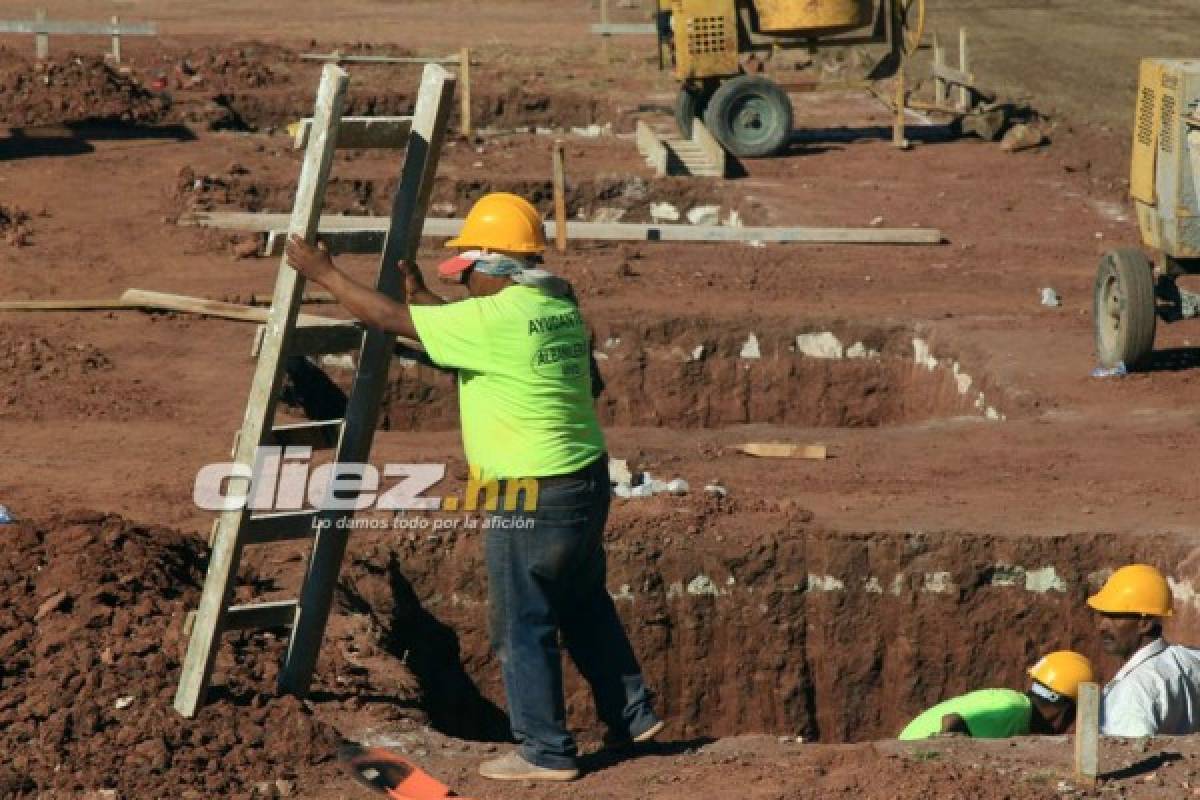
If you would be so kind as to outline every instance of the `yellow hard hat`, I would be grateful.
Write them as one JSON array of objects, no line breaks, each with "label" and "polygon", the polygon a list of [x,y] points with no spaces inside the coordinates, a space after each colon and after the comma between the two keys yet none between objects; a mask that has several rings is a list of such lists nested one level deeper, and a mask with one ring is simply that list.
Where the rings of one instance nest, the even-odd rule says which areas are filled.
[{"label": "yellow hard hat", "polygon": [[1039,683],[1061,695],[1077,701],[1080,683],[1095,681],[1094,670],[1089,660],[1083,655],[1073,651],[1056,651],[1045,656],[1028,670],[1028,675]]},{"label": "yellow hard hat", "polygon": [[526,254],[542,253],[546,245],[541,218],[536,209],[525,199],[511,193],[497,192],[486,195],[476,202],[468,214],[458,237],[448,242],[448,246],[457,248],[498,250]]},{"label": "yellow hard hat", "polygon": [[1167,581],[1160,571],[1151,565],[1136,564],[1123,567],[1114,572],[1098,593],[1088,599],[1088,605],[1099,612],[1117,614],[1139,614],[1148,616],[1167,617],[1172,615],[1172,595]]}]

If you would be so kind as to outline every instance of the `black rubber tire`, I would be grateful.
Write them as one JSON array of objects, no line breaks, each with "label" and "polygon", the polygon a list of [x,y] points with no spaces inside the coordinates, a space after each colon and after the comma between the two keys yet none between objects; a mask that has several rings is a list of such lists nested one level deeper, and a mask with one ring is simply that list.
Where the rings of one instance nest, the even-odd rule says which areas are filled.
[{"label": "black rubber tire", "polygon": [[787,94],[776,84],[761,76],[740,75],[724,82],[713,94],[704,113],[705,124],[711,134],[734,156],[746,158],[758,158],[776,154],[786,147],[792,134],[793,108]]},{"label": "black rubber tire", "polygon": [[696,88],[681,86],[677,95],[674,108],[674,116],[678,131],[683,138],[690,140],[692,136],[692,124],[694,119],[702,116],[706,105],[706,100]]},{"label": "black rubber tire", "polygon": [[1134,247],[1107,252],[1102,258],[1097,271],[1093,300],[1093,316],[1097,356],[1102,366],[1111,367],[1122,361],[1131,370],[1145,365],[1153,350],[1157,318],[1154,271],[1151,262],[1141,250]]}]

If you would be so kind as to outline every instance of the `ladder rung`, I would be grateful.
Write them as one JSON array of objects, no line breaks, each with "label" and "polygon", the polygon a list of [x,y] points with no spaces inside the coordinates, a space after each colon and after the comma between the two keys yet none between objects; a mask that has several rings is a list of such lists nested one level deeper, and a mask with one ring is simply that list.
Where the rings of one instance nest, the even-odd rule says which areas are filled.
[{"label": "ladder rung", "polygon": [[[370,149],[374,148],[401,149],[406,148],[413,118],[409,117],[343,117],[339,122],[336,146],[339,149]],[[296,131],[294,145],[295,149],[304,149],[307,145],[312,119],[307,118],[301,121]]]},{"label": "ladder rung", "polygon": [[[298,325],[293,331],[289,342],[288,355],[299,356],[309,356],[344,353],[356,350],[361,347],[364,329],[353,323],[334,325],[306,326]],[[251,353],[254,358],[259,356],[266,325],[259,325],[256,331]]]},{"label": "ladder rung", "polygon": [[294,600],[253,604],[248,604],[229,607],[226,612],[224,626],[225,630],[263,629],[293,625],[298,602]]},{"label": "ladder rung", "polygon": [[269,438],[269,444],[285,447],[294,446],[307,446],[318,450],[331,448],[337,445],[344,419],[335,419],[283,425],[273,428]]},{"label": "ladder rung", "polygon": [[247,545],[262,544],[311,538],[315,533],[313,523],[319,513],[315,511],[295,512],[294,511],[251,517],[245,521],[241,538],[242,543]]}]

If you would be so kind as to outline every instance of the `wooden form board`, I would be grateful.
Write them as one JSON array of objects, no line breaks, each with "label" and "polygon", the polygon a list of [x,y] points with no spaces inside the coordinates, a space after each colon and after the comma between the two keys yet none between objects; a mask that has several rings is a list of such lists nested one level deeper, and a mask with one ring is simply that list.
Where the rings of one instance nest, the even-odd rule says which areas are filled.
[{"label": "wooden form board", "polygon": [[[762,227],[700,226],[684,224],[650,224],[570,222],[567,227],[568,239],[610,241],[685,242],[750,242],[839,244],[903,244],[922,245],[941,244],[944,239],[940,230],[927,228],[869,228]],[[279,231],[285,227],[286,215],[242,212],[203,212],[181,218],[179,224],[234,230],[266,232]],[[387,219],[376,217],[323,216],[320,229],[322,236],[332,241],[337,235],[348,232],[361,236],[386,230]],[[463,224],[462,219],[427,218],[423,232],[424,236],[445,238],[457,235]],[[548,238],[554,238],[557,228],[552,220],[543,224]]]},{"label": "wooden form board", "polygon": [[32,34],[85,35],[157,35],[157,26],[152,23],[97,23],[93,22],[42,20],[0,20],[0,33]]},{"label": "wooden form board", "polygon": [[590,28],[592,34],[605,36],[618,35],[657,35],[658,30],[656,25],[652,23],[593,23]]},{"label": "wooden form board", "polygon": [[380,56],[343,54],[339,52],[325,54],[313,53],[301,54],[300,59],[305,60],[352,64],[425,64],[429,63],[449,65],[459,65],[463,62],[461,55],[420,57],[416,56]]},{"label": "wooden form board", "polygon": [[[347,117],[342,119],[339,126],[337,145],[338,149],[404,149],[412,122],[412,117]],[[306,118],[299,121],[295,130],[294,149],[306,149],[312,124],[312,118]]]},{"label": "wooden form board", "polygon": [[[117,300],[65,300],[43,301],[12,301],[0,302],[0,311],[29,312],[106,310],[144,310],[181,312],[237,321],[265,323],[269,317],[269,309],[258,308],[202,298],[137,289],[128,289]],[[336,326],[344,323],[340,320],[308,314],[299,314],[297,319],[301,325],[312,327]]]}]

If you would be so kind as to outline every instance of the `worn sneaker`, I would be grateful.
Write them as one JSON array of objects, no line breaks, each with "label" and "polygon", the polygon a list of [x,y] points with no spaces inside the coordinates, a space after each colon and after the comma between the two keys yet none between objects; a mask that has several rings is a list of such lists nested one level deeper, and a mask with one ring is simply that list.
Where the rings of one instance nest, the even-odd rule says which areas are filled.
[{"label": "worn sneaker", "polygon": [[561,769],[546,768],[532,764],[525,760],[516,749],[501,757],[484,762],[479,766],[479,774],[486,778],[502,781],[522,781],[526,780],[541,781],[563,782],[575,780],[581,774],[577,768]]},{"label": "worn sneaker", "polygon": [[611,731],[604,736],[603,745],[605,749],[614,750],[627,750],[632,748],[636,745],[651,743],[665,728],[667,723],[663,720],[659,720],[650,727],[641,733],[632,737],[626,736],[622,737],[613,735]]}]

